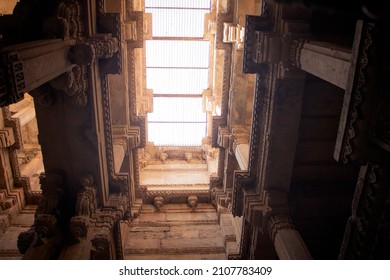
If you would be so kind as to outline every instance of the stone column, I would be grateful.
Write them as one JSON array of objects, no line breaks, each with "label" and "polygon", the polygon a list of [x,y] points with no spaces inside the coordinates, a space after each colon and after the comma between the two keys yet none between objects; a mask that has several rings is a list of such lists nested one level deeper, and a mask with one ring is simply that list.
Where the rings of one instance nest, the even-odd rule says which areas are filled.
[{"label": "stone column", "polygon": [[335,44],[324,42],[313,41],[307,42],[303,40],[294,40],[290,47],[290,63],[294,66],[304,71],[327,81],[343,89],[346,89],[351,61],[351,50]]},{"label": "stone column", "polygon": [[298,231],[294,227],[293,223],[288,215],[274,215],[269,218],[268,224],[268,231],[271,238],[274,243],[275,249],[280,260],[308,260],[312,258],[309,252]]}]

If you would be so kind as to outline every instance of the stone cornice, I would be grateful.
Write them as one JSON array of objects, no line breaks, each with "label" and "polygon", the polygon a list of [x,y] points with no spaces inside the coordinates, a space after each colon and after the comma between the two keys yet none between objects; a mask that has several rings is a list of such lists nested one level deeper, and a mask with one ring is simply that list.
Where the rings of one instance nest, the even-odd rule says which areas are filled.
[{"label": "stone cornice", "polygon": [[[384,80],[389,71],[389,59],[387,54],[388,43],[383,40],[385,31],[374,23],[370,23],[358,21],[355,34],[355,39],[352,54],[351,68],[345,93],[334,154],[334,158],[339,161],[346,163],[357,162],[361,163],[369,161],[378,162],[388,160],[389,145],[385,135],[388,133],[389,129],[387,124],[389,120],[388,109],[389,99],[386,94],[388,86]],[[374,74],[376,68],[381,68],[384,73],[380,75]],[[373,141],[377,146],[371,144]]]}]

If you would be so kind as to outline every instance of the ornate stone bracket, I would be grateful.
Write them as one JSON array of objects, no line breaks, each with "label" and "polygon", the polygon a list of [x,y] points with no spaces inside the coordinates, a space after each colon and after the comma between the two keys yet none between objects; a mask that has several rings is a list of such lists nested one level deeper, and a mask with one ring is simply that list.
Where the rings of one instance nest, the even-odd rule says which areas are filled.
[{"label": "ornate stone bracket", "polygon": [[106,59],[110,58],[117,52],[119,48],[118,39],[113,37],[109,34],[102,34],[101,36],[87,39],[83,42],[79,43],[72,47],[69,56],[72,63],[79,65],[89,65],[93,63],[99,59]]},{"label": "ornate stone bracket", "polygon": [[72,102],[75,106],[79,107],[83,107],[87,105],[88,100],[86,92],[88,87],[87,72],[87,67],[84,65],[76,65],[69,71],[65,73],[50,81],[50,84],[54,89],[63,91],[66,95],[72,97]]},{"label": "ornate stone bracket", "polygon": [[217,13],[216,18],[216,26],[217,24],[216,31],[216,45],[217,49],[224,49],[231,48],[230,44],[226,44],[223,40],[224,36],[224,23],[229,22],[233,22],[234,11],[234,7],[233,2],[235,1],[227,0],[226,13]]},{"label": "ornate stone bracket", "polygon": [[70,225],[70,230],[74,238],[78,241],[87,237],[90,219],[97,209],[96,187],[95,187],[92,174],[86,174],[81,177],[80,181],[81,189],[77,196],[75,211],[76,215],[71,218]]},{"label": "ornate stone bracket", "polygon": [[51,237],[54,233],[57,227],[57,225],[61,216],[61,198],[63,194],[63,177],[58,173],[49,173],[45,174],[41,174],[40,179],[41,186],[42,192],[42,197],[38,204],[35,216],[34,226],[37,233],[40,238]]},{"label": "ornate stone bracket", "polygon": [[95,234],[92,239],[92,247],[90,256],[91,260],[107,260],[111,259],[110,240],[110,235],[108,231],[104,230],[100,232]]},{"label": "ornate stone bracket", "polygon": [[217,142],[219,147],[230,150],[231,144],[231,134],[228,129],[227,127],[220,127],[222,126],[218,127],[218,140]]}]

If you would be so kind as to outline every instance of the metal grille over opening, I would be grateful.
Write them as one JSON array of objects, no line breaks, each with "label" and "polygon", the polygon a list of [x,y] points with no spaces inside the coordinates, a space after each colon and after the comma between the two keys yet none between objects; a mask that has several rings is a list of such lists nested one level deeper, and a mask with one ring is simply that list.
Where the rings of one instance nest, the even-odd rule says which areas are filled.
[{"label": "metal grille over opening", "polygon": [[175,0],[145,0],[146,12],[152,13],[153,21],[153,39],[146,42],[147,87],[154,90],[154,111],[148,115],[148,136],[150,141],[159,146],[200,146],[202,138],[206,135],[206,114],[202,112],[202,91],[208,87],[209,55],[209,41],[203,41],[204,15],[210,11],[210,1],[201,0],[197,1]]}]

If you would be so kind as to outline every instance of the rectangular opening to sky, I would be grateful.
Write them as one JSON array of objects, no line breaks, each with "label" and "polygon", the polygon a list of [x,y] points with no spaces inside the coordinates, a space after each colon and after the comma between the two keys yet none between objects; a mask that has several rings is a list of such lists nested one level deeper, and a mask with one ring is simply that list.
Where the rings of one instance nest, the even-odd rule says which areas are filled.
[{"label": "rectangular opening to sky", "polygon": [[147,13],[152,13],[152,26],[153,40],[146,41],[147,88],[152,89],[154,94],[153,113],[148,113],[148,140],[158,146],[200,146],[202,138],[206,135],[206,115],[202,110],[202,91],[208,87],[209,61],[209,42],[203,40],[204,26],[204,15],[210,11],[210,0],[199,0],[195,1],[181,0],[145,0],[145,8]]}]

